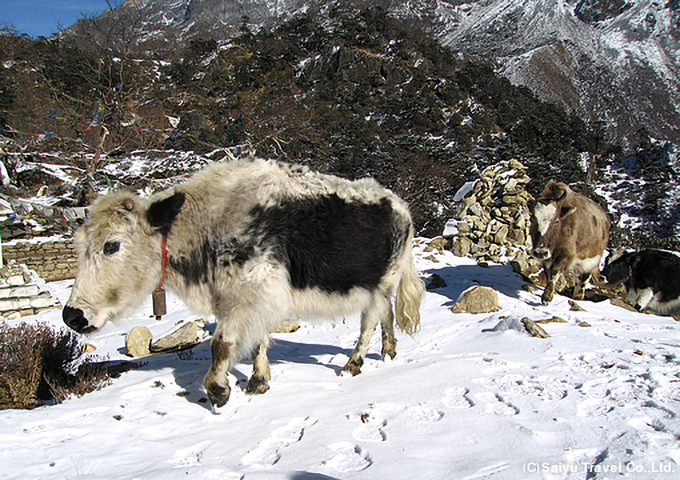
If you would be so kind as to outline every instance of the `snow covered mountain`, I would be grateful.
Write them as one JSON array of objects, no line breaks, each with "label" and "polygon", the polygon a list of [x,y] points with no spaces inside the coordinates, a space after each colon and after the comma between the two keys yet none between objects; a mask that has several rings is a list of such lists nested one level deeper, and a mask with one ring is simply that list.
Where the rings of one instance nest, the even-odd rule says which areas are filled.
[{"label": "snow covered mountain", "polygon": [[528,86],[544,100],[560,103],[590,120],[602,121],[612,138],[628,139],[627,147],[634,146],[636,132],[644,126],[653,137],[669,139],[677,144],[680,137],[680,49],[678,44],[680,12],[677,1],[664,4],[650,0],[635,2],[612,1],[540,0],[521,1],[499,0],[463,3],[447,9],[440,22],[441,28],[436,34],[445,44],[469,54],[490,55],[498,62],[500,71],[514,83]]},{"label": "snow covered mountain", "polygon": [[[361,0],[356,6],[380,6],[406,23],[421,28],[463,55],[490,58],[497,63],[498,70],[515,84],[527,86],[544,100],[561,104],[588,120],[601,122],[609,136],[629,151],[638,145],[641,134],[680,144],[680,2],[609,0]],[[219,39],[231,36],[246,22],[252,30],[278,23],[301,11],[329,12],[335,4],[313,0],[128,0],[118,9],[104,15],[137,14],[146,39],[180,40],[208,35]]]}]

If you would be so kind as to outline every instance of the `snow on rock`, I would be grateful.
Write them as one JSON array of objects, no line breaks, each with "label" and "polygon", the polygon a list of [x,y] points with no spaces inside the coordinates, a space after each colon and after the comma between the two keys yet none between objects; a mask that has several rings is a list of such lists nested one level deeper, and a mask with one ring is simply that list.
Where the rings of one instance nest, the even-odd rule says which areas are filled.
[{"label": "snow on rock", "polygon": [[[270,353],[272,377],[270,392],[252,397],[244,392],[252,366],[248,358],[230,371],[232,395],[226,406],[214,413],[209,406],[201,383],[211,361],[208,340],[189,351],[148,356],[100,391],[30,411],[1,410],[0,462],[3,479],[45,478],[248,479],[506,479],[675,479],[680,475],[680,383],[679,379],[680,325],[671,318],[633,312],[605,303],[581,302],[586,311],[571,311],[567,297],[557,296],[548,307],[541,304],[539,291],[525,291],[523,280],[506,265],[478,266],[472,259],[456,257],[449,251],[424,251],[427,243],[421,239],[416,248],[416,266],[423,276],[437,274],[447,285],[427,292],[423,305],[421,329],[413,338],[399,334],[398,357],[384,362],[380,357],[380,335],[375,335],[361,375],[354,377],[339,375],[355,343],[359,328],[358,315],[330,323],[302,322],[295,333],[276,334]],[[92,357],[112,363],[130,361],[124,350],[124,333],[141,324],[158,337],[176,327],[177,322],[197,320],[173,295],[168,297],[168,314],[159,321],[153,320],[150,301],[128,318],[107,326],[86,340],[97,348]],[[451,313],[451,305],[472,285],[491,286],[498,294],[500,311],[484,314]],[[541,322],[549,338],[532,338],[521,324],[525,318]],[[60,311],[49,311],[24,320],[48,322],[61,329]],[[58,299],[68,298],[70,281],[47,284]],[[556,316],[565,321],[545,323]]]}]

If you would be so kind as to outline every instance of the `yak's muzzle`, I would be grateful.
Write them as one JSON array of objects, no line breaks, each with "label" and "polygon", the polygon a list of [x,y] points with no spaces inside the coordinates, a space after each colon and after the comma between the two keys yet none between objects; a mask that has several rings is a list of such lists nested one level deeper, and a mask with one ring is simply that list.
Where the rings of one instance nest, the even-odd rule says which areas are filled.
[{"label": "yak's muzzle", "polygon": [[95,327],[90,325],[82,310],[66,306],[63,309],[62,314],[63,320],[65,324],[77,332],[83,334],[89,333],[97,329]]},{"label": "yak's muzzle", "polygon": [[550,257],[550,250],[545,248],[535,248],[531,250],[531,255],[535,258],[539,260],[545,260]]}]

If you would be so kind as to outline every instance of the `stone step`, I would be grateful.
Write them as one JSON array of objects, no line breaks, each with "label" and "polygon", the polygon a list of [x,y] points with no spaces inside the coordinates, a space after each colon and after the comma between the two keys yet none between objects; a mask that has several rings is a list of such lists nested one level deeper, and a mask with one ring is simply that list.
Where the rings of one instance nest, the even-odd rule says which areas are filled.
[{"label": "stone step", "polygon": [[5,299],[21,297],[29,297],[36,296],[40,293],[38,285],[19,285],[21,286],[16,286],[0,287],[0,299]]},{"label": "stone step", "polygon": [[34,309],[39,309],[52,307],[56,305],[56,303],[49,293],[44,292],[34,296],[14,298],[0,298],[0,312],[5,312],[25,310],[33,308]]}]

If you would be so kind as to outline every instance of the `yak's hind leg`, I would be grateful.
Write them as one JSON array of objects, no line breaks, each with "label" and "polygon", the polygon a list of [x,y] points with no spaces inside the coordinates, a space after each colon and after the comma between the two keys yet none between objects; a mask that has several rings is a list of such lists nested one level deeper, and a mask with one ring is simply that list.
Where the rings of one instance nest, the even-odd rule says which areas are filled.
[{"label": "yak's hind leg", "polygon": [[252,394],[261,394],[266,392],[269,388],[268,382],[271,378],[271,376],[267,354],[270,339],[268,335],[253,351],[253,372],[246,388],[246,392]]},{"label": "yak's hind leg", "polygon": [[394,332],[394,314],[392,308],[391,301],[388,299],[389,304],[386,317],[381,321],[382,343],[382,349],[381,353],[384,360],[388,355],[393,360],[396,356],[396,349],[397,341]]},{"label": "yak's hind leg", "polygon": [[591,276],[590,272],[583,273],[574,275],[574,285],[573,300],[583,300],[585,297],[586,285]]},{"label": "yak's hind leg", "polygon": [[391,308],[391,303],[382,292],[378,291],[374,293],[371,304],[362,312],[361,321],[361,332],[356,346],[349,360],[344,369],[354,375],[358,375],[361,371],[370,342],[378,323],[382,323],[383,329],[388,322],[391,325],[387,327],[388,337],[391,329],[391,337],[394,338],[394,333],[393,328],[388,320],[388,315],[392,315]]}]

